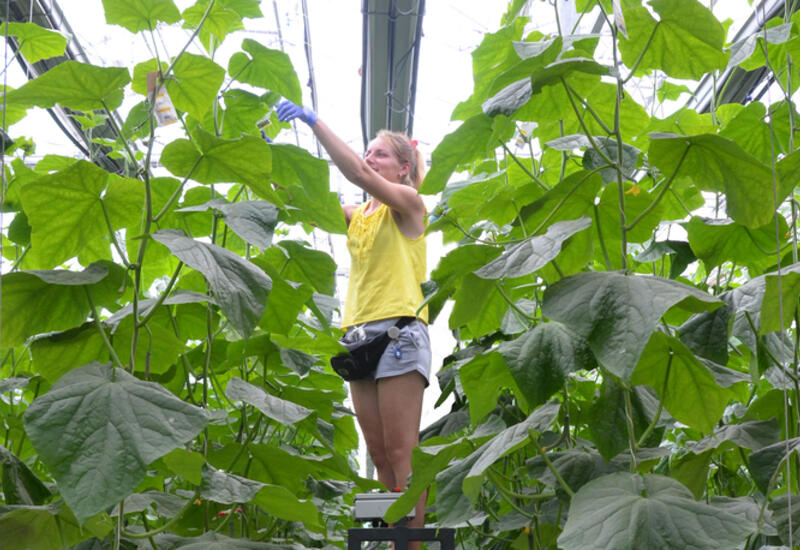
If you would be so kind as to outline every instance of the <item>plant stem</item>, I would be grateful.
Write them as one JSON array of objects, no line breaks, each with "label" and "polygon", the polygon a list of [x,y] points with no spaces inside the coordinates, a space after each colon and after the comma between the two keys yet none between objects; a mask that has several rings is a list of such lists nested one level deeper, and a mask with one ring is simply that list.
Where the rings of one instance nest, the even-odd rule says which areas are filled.
[{"label": "plant stem", "polygon": [[553,209],[548,215],[531,234],[536,235],[544,228],[546,227],[549,222],[562,206],[567,202],[574,192],[588,179],[593,175],[598,172],[609,167],[607,164],[599,167],[595,168],[590,171],[573,186],[559,201]]},{"label": "plant stem", "polygon": [[564,77],[561,77],[560,79],[567,93],[566,94],[578,121],[592,147],[602,159],[606,161],[612,167],[617,164],[598,146],[593,136],[586,125],[584,120],[579,111],[574,99],[570,93],[570,89]]},{"label": "plant stem", "polygon": [[130,264],[124,252],[121,248],[114,232],[105,202],[101,197],[100,202],[107,228],[108,229],[112,244],[116,250],[126,268],[130,268]]},{"label": "plant stem", "polygon": [[692,145],[688,144],[681,156],[677,165],[662,189],[652,203],[647,206],[625,229],[630,231],[659,204],[670,187],[681,167]]},{"label": "plant stem", "polygon": [[92,299],[91,294],[87,286],[83,284],[83,288],[85,292],[95,324],[108,351],[110,356],[115,364],[120,368],[124,368],[124,366],[113,347],[104,329],[95,305]]},{"label": "plant stem", "polygon": [[518,307],[505,292],[500,283],[496,278],[494,281],[495,286],[503,299],[508,303],[518,322],[523,326],[530,327],[533,320],[533,318],[529,316]]},{"label": "plant stem", "polygon": [[593,207],[595,215],[595,224],[599,240],[607,271],[612,271],[612,265],[605,244],[602,232],[598,205],[593,203]]},{"label": "plant stem", "polygon": [[196,28],[179,53],[172,61],[170,65],[163,75],[162,79],[165,81],[173,70],[175,65],[182,56],[185,53],[189,46],[197,36],[202,28],[214,5],[216,0],[210,0],[208,5]]},{"label": "plant stem", "polygon": [[121,130],[117,124],[112,112],[108,107],[105,101],[101,99],[101,103],[105,112],[106,112],[109,122],[116,135],[121,138],[126,151],[128,153],[130,162],[132,165],[136,166],[136,159],[135,155],[131,149],[129,142],[122,134]]},{"label": "plant stem", "polygon": [[664,381],[662,388],[661,398],[658,405],[656,413],[651,422],[641,435],[636,446],[640,449],[645,443],[645,442],[655,428],[660,418],[663,408],[663,403],[668,381],[674,354],[672,348],[669,351],[669,356]]},{"label": "plant stem", "polygon": [[605,123],[591,106],[588,101],[575,91],[569,84],[565,82],[568,92],[570,93],[580,101],[582,106],[590,113],[595,120],[607,134],[612,134],[613,132]]},{"label": "plant stem", "polygon": [[180,511],[176,515],[160,526],[152,530],[141,533],[131,532],[121,529],[121,534],[127,538],[134,539],[143,539],[150,538],[171,528],[178,523],[185,513],[193,506],[200,495],[200,491],[198,489]]},{"label": "plant stem", "polygon": [[534,181],[541,187],[546,191],[550,189],[534,174],[512,153],[508,147],[504,142],[500,142],[506,154],[511,156],[512,160]]},{"label": "plant stem", "polygon": [[167,213],[176,199],[181,195],[183,188],[190,178],[196,168],[199,164],[203,157],[201,154],[196,160],[191,168],[181,183],[172,194],[158,213],[153,218],[153,222],[156,223]]},{"label": "plant stem", "polygon": [[166,287],[148,312],[137,324],[139,327],[143,327],[155,313],[158,307],[161,306],[169,294],[177,279],[183,265],[183,261],[179,261],[178,265]]},{"label": "plant stem", "polygon": [[633,418],[633,410],[631,398],[631,394],[632,390],[629,388],[624,388],[625,417],[629,437],[629,441],[631,456],[631,472],[635,472],[637,464],[636,459],[636,453],[638,449],[638,445],[635,436],[635,430]]},{"label": "plant stem", "polygon": [[618,57],[617,43],[618,31],[616,21],[612,27],[612,50],[617,82],[616,91],[614,117],[614,132],[616,140],[617,150],[617,161],[615,164],[617,175],[617,183],[619,206],[621,241],[621,263],[623,271],[627,271],[627,223],[625,207],[625,195],[624,180],[622,171],[623,155],[623,144],[620,119],[622,97],[624,93],[624,84],[619,73],[620,63]]},{"label": "plant stem", "polygon": [[533,443],[534,447],[537,452],[543,459],[546,465],[553,475],[559,484],[570,497],[574,497],[575,493],[574,492],[563,478],[547,456],[538,439],[532,430],[529,430],[529,437]]},{"label": "plant stem", "polygon": [[629,74],[622,82],[626,83],[633,77],[637,70],[643,58],[650,46],[661,21],[657,21],[652,30],[642,50],[634,64]]}]

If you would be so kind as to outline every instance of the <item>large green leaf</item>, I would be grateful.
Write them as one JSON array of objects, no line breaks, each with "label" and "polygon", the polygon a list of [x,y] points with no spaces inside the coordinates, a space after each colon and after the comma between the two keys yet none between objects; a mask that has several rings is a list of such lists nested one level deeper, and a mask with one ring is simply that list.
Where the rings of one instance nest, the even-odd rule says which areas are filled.
[{"label": "large green leaf", "polygon": [[203,410],[183,402],[158,384],[140,381],[124,371],[110,366],[94,363],[68,372],[47,393],[34,400],[23,416],[26,431],[41,459],[48,467],[56,481],[63,497],[80,522],[116,503],[132,493],[145,476],[147,465],[196,436],[207,423]]},{"label": "large green leaf", "polygon": [[770,125],[764,121],[766,113],[766,109],[763,103],[754,101],[736,113],[731,120],[726,123],[720,135],[735,142],[745,150],[762,162],[769,166],[772,159],[772,151],[776,146],[771,135]]},{"label": "large green leaf", "polygon": [[629,381],[635,367],[661,316],[671,307],[676,306],[693,311],[711,310],[722,304],[717,299],[695,288],[669,279],[612,272],[587,272],[570,276],[557,282],[545,291],[543,305],[543,314],[551,319],[559,321],[585,338],[600,363],[625,381]]},{"label": "large green leaf", "polygon": [[577,219],[589,214],[593,211],[596,196],[603,183],[599,174],[581,170],[568,176],[534,202],[521,208],[519,216],[529,234],[537,234],[542,230],[544,225],[563,220]]},{"label": "large green leaf", "polygon": [[[186,499],[176,495],[168,493],[153,491],[147,491],[143,493],[134,493],[124,500],[124,514],[133,514],[145,511],[169,518],[176,516],[186,504]],[[118,517],[118,509],[112,511],[112,517]],[[200,484],[199,478],[196,484]]]},{"label": "large green leaf", "polygon": [[453,295],[454,304],[449,320],[449,328],[456,329],[466,326],[473,337],[479,337],[496,331],[500,324],[509,306],[499,289],[501,282],[494,280],[482,279],[472,274],[468,274],[463,279],[460,286]]},{"label": "large green leaf", "polygon": [[609,74],[609,68],[591,59],[583,58],[567,58],[550,63],[541,70],[534,73],[531,77],[531,94],[538,94],[545,86],[554,85],[560,85],[563,79],[573,72],[587,73],[593,75],[604,75]]},{"label": "large green leaf", "polygon": [[[150,374],[163,374],[177,361],[181,353],[185,351],[184,344],[186,336],[183,341],[176,336],[172,318],[166,308],[159,308],[148,321],[146,330],[139,332],[135,354],[133,358],[135,371]],[[130,358],[134,327],[134,321],[132,316],[125,316],[114,329],[113,345],[119,357]],[[182,312],[177,311],[175,315],[179,318],[183,317]]]},{"label": "large green leaf", "polygon": [[280,190],[280,194],[292,208],[286,210],[285,214],[289,223],[302,222],[314,225],[325,231],[333,233],[346,233],[346,226],[337,193],[331,191],[329,184],[329,169],[327,161],[312,156],[308,151],[289,144],[274,144],[270,146],[272,154],[272,171],[270,179]]},{"label": "large green leaf", "polygon": [[[730,47],[731,55],[728,66],[730,67],[741,64],[748,60],[755,53],[757,44],[765,42],[772,45],[785,43],[791,38],[793,25],[791,22],[770,26],[774,22],[779,22],[773,18],[765,27],[769,28],[760,29],[749,35],[733,43]],[[763,65],[764,57],[760,55],[761,65],[748,64],[749,71]],[[771,49],[773,46],[766,46]]]},{"label": "large green leaf", "polygon": [[469,452],[472,442],[465,438],[457,440],[451,444],[435,446],[419,446],[414,448],[412,452],[412,473],[411,484],[387,511],[385,518],[387,522],[394,522],[404,517],[412,509],[423,492],[433,483],[437,474],[441,471],[456,457],[462,457]]},{"label": "large green leaf", "polygon": [[223,504],[249,503],[264,485],[263,483],[219,470],[205,464],[202,471],[202,482],[200,487],[201,495],[205,498]]},{"label": "large green leaf", "polygon": [[648,550],[656,548],[667,550],[704,550],[736,548],[755,528],[754,524],[742,518],[695,500],[687,488],[677,481],[664,476],[616,473],[595,480],[583,486],[572,499],[567,522],[558,540],[559,546],[565,550]]},{"label": "large green leaf", "polygon": [[305,304],[312,298],[314,292],[312,286],[305,284],[289,283],[278,274],[278,270],[271,265],[255,260],[258,264],[262,266],[271,278],[273,286],[267,301],[265,312],[259,324],[262,329],[270,333],[289,334]]},{"label": "large green leaf", "polygon": [[443,190],[452,174],[458,166],[486,156],[498,146],[499,142],[492,142],[493,119],[488,115],[481,113],[467,119],[454,131],[444,137],[434,150],[431,156],[431,168],[420,187],[420,193],[429,194],[434,194]]},{"label": "large green leaf", "polygon": [[[487,220],[501,227],[512,222],[517,216],[519,205],[528,204],[543,194],[542,188],[532,181],[528,175],[515,163],[509,163],[505,170],[489,173],[481,172],[463,181],[451,182],[443,191],[439,207],[445,209],[447,220],[456,218],[462,227],[469,227]],[[460,240],[464,234],[453,227],[452,232],[457,236],[451,240]],[[445,241],[450,240],[445,234]]]},{"label": "large green leaf", "polygon": [[775,417],[767,420],[760,421],[752,420],[743,422],[739,424],[732,424],[724,425],[714,430],[714,432],[700,441],[692,448],[692,452],[698,454],[710,449],[716,449],[728,443],[744,449],[757,450],[777,442],[781,437]]},{"label": "large green leaf", "polygon": [[97,304],[110,306],[116,297],[124,276],[120,268],[114,268],[109,276],[109,266],[97,263],[80,272],[63,270],[43,271],[19,271],[2,275],[2,301],[0,308],[2,319],[2,342],[6,349],[20,344],[29,336],[50,331],[63,330],[80,325],[85,321],[90,309],[84,286],[88,288]]},{"label": "large green leaf", "polygon": [[670,134],[651,134],[651,142],[648,155],[650,162],[659,168],[666,177],[675,174],[689,178],[702,190],[726,193],[726,207],[729,217],[753,230],[766,224],[773,218],[774,209],[771,200],[753,200],[753,197],[772,197],[773,181],[772,170],[731,140],[712,134],[685,136]]},{"label": "large green leaf", "polygon": [[481,354],[465,364],[458,369],[459,377],[463,390],[469,402],[470,421],[474,425],[483,420],[486,415],[496,408],[500,396],[507,388],[519,394],[517,386],[508,369],[498,354],[493,353]]},{"label": "large green leaf", "polygon": [[180,21],[180,13],[172,0],[103,0],[103,6],[107,23],[120,25],[133,33],[148,30],[155,30],[156,25],[160,22],[171,24]]},{"label": "large green leaf", "polygon": [[760,331],[762,335],[769,332],[783,330],[791,326],[800,296],[800,273],[796,271],[788,271],[783,273],[766,276],[766,288],[761,307],[761,322]]},{"label": "large green leaf", "polygon": [[437,266],[431,271],[431,278],[436,286],[433,292],[426,296],[428,303],[430,320],[434,320],[441,310],[446,300],[455,290],[461,279],[465,276],[473,271],[500,254],[500,249],[494,247],[486,246],[465,244],[450,251],[440,260]]},{"label": "large green leaf", "polygon": [[224,248],[192,239],[177,230],[162,230],[152,235],[153,239],[168,247],[173,254],[186,264],[201,272],[205,277],[218,305],[237,331],[246,337],[251,333],[264,311],[268,293],[271,287],[271,280],[262,270],[250,262]]},{"label": "large green leaf", "polygon": [[48,108],[53,107],[56,103],[72,109],[86,111],[118,108],[122,104],[124,86],[130,82],[130,76],[126,68],[110,67],[105,68],[70,60],[57,65],[37,78],[29,81],[19,88],[6,93],[5,101],[10,104]]},{"label": "large green leaf", "polygon": [[269,515],[289,521],[301,522],[312,531],[324,533],[325,529],[320,519],[320,513],[313,501],[300,499],[284,487],[277,485],[266,485],[258,492],[252,501]]},{"label": "large green leaf", "polygon": [[531,407],[535,407],[543,403],[554,393],[562,388],[568,374],[578,370],[590,370],[596,366],[595,360],[584,339],[573,333],[565,326],[557,322],[539,324],[516,339],[499,344],[497,350],[503,357],[514,379]]},{"label": "large green leaf", "polygon": [[112,529],[113,525],[106,514],[101,514],[84,522],[79,522],[68,508],[60,501],[48,505],[32,506],[0,506],[0,537],[4,547],[31,550],[61,550],[67,545],[73,545],[93,537],[104,538]]},{"label": "large green leaf", "polygon": [[491,91],[491,85],[495,78],[520,63],[520,56],[515,47],[513,41],[521,39],[527,18],[516,18],[512,23],[493,33],[484,34],[480,45],[471,53],[474,82],[474,91],[470,98],[456,106],[452,116],[453,120],[463,120],[480,113],[481,105],[489,96],[494,94],[497,90]]},{"label": "large green leaf", "polygon": [[176,62],[173,71],[174,77],[167,80],[166,85],[169,96],[176,108],[189,113],[198,119],[202,119],[206,112],[211,108],[225,76],[225,70],[207,57],[191,54],[184,52]]},{"label": "large green leaf", "polygon": [[242,44],[242,49],[248,53],[238,52],[231,56],[228,66],[228,73],[236,80],[275,92],[297,104],[302,103],[302,95],[299,80],[288,55],[281,51],[268,48],[251,39],[245,39]]},{"label": "large green leaf", "polygon": [[777,442],[754,451],[750,454],[748,467],[753,478],[757,486],[764,494],[768,494],[772,487],[773,480],[778,474],[785,462],[791,455],[800,453],[800,438],[793,438]]},{"label": "large green leaf", "polygon": [[[626,411],[626,399],[630,397],[631,409],[631,418],[635,434],[642,434],[650,423],[657,405],[652,403],[657,399],[643,386],[634,387],[632,391],[622,387],[610,377],[605,377],[600,388],[598,397],[591,404],[589,432],[595,445],[600,453],[606,460],[610,460],[626,449],[630,449],[630,442],[628,418]],[[662,418],[669,416],[662,413]]]},{"label": "large green leaf", "polygon": [[[80,160],[63,170],[37,179],[23,186],[21,190],[21,198],[32,229],[32,245],[31,254],[36,267],[51,268],[79,254],[88,244],[102,238],[109,233],[105,209],[113,229],[117,230],[139,219],[144,197],[144,187],[139,181],[110,174],[89,161]],[[107,249],[111,245],[106,241],[104,245]]]},{"label": "large green leaf", "polygon": [[678,328],[679,337],[683,343],[697,355],[724,365],[728,363],[728,325],[732,312],[726,305],[711,312],[706,312],[695,315]]},{"label": "large green leaf", "polygon": [[[634,220],[642,216],[635,226],[627,232],[627,241],[633,243],[641,243],[651,239],[654,230],[659,224],[663,210],[661,202],[653,206],[656,197],[654,192],[640,192],[636,194],[626,194],[624,201],[626,225],[630,225]],[[617,185],[608,185],[602,190],[595,217],[595,223],[600,226],[607,250],[615,252],[621,249],[620,212],[620,199]],[[611,262],[617,267],[622,267],[615,263],[615,257],[619,254],[613,254]],[[626,186],[629,193],[634,188]]]},{"label": "large green leaf", "polygon": [[67,41],[66,37],[59,33],[42,27],[32,22],[11,22],[5,24],[1,29],[6,34],[17,37],[19,50],[29,63],[34,63],[47,58],[62,55],[66,49]]},{"label": "large green leaf", "polygon": [[[218,106],[218,112],[222,112],[218,123],[221,133],[220,137],[229,139],[239,137],[244,133],[254,135],[260,135],[258,123],[269,113],[269,95],[266,94],[262,96],[240,89],[229,89],[222,94],[225,108],[223,112]],[[207,114],[207,119],[211,124],[204,123],[204,126],[213,127],[213,113]],[[273,111],[272,116],[276,116]]]},{"label": "large green leaf", "polygon": [[294,424],[308,417],[313,411],[290,401],[276,397],[253,385],[235,377],[230,380],[226,389],[226,395],[231,399],[240,400],[255,407],[269,418],[281,424],[286,425]]},{"label": "large green leaf", "polygon": [[300,241],[284,240],[266,251],[264,258],[278,270],[280,275],[287,280],[299,283],[308,283],[317,291],[330,296],[334,294],[334,275],[336,268],[336,263],[330,255],[322,251],[305,246]]},{"label": "large green leaf", "polygon": [[108,359],[108,350],[101,336],[95,323],[90,321],[80,326],[62,332],[50,333],[34,338],[30,344],[34,370],[49,382],[54,383],[62,376],[71,369],[88,364],[93,360],[104,361]]},{"label": "large green leaf", "polygon": [[41,505],[52,495],[50,491],[25,463],[4,446],[0,445],[0,465],[2,465],[2,484],[5,503],[11,505]]},{"label": "large green leaf", "polygon": [[275,204],[281,203],[267,184],[271,169],[271,149],[262,139],[251,136],[243,136],[239,139],[227,140],[218,138],[200,129],[196,133],[197,148],[194,143],[185,139],[174,140],[162,149],[161,162],[170,172],[179,177],[190,177],[197,182],[205,184],[222,183],[243,183],[253,188],[256,193]]},{"label": "large green leaf", "polygon": [[555,401],[538,408],[523,421],[508,428],[499,433],[473,453],[477,458],[466,473],[463,482],[463,493],[474,502],[478,495],[485,471],[499,459],[530,443],[530,432],[544,432],[555,419],[560,409],[560,404]]},{"label": "large green leaf", "polygon": [[646,250],[634,257],[634,260],[638,262],[654,262],[669,256],[670,262],[670,266],[669,279],[675,279],[682,274],[689,265],[697,259],[691,248],[687,242],[674,240],[658,241],[653,240]]},{"label": "large green leaf", "polygon": [[718,385],[712,372],[692,354],[690,350],[677,339],[659,332],[655,332],[645,348],[630,380],[632,384],[645,384],[654,389],[661,399],[666,410],[677,420],[704,433],[710,433],[720,419],[729,401],[734,395],[731,390]]},{"label": "large green leaf", "polygon": [[202,205],[182,208],[178,212],[213,210],[220,213],[228,227],[247,242],[262,248],[268,248],[271,244],[274,231],[278,216],[278,209],[271,203],[259,200],[228,203],[222,199],[214,199]]},{"label": "large green leaf", "polygon": [[[728,219],[709,219],[693,216],[688,223],[684,223],[692,250],[698,258],[702,259],[709,271],[714,267],[728,261],[753,268],[758,272],[775,264],[775,223],[768,223],[756,229],[752,229]],[[777,241],[783,245],[788,227],[783,217],[779,215],[778,222],[780,234]]]},{"label": "large green leaf", "polygon": [[768,506],[781,539],[787,546],[779,549],[794,547],[794,541],[800,537],[800,516],[797,504],[800,500],[797,494],[790,493],[779,495],[769,501]]},{"label": "large green leaf", "polygon": [[485,265],[474,272],[477,276],[487,279],[497,279],[507,277],[520,277],[535,272],[557,257],[565,240],[578,232],[588,228],[591,224],[591,218],[583,217],[576,220],[558,222],[548,227],[545,234],[531,237],[520,243],[508,247],[500,257]]},{"label": "large green leaf", "polygon": [[650,4],[659,17],[658,21],[654,20],[646,6],[637,6],[624,11],[625,21],[630,39],[620,37],[619,46],[623,62],[632,69],[641,56],[638,67],[639,74],[655,69],[664,71],[667,75],[675,78],[699,80],[705,73],[726,68],[727,56],[722,49],[725,39],[725,30],[709,9],[696,0],[651,0]]},{"label": "large green leaf", "polygon": [[206,50],[213,51],[225,38],[228,34],[244,28],[241,14],[227,6],[228,1],[217,1],[210,5],[210,0],[199,0],[181,13],[184,19],[184,28],[197,28],[203,21],[203,26],[199,33],[199,37]]},{"label": "large green leaf", "polygon": [[[638,159],[641,153],[638,149],[626,143],[622,143],[621,161],[617,140],[602,136],[598,136],[593,138],[597,148],[589,147],[583,155],[582,164],[586,171],[609,165],[602,155],[620,165],[623,181],[628,178],[632,178],[636,170]],[[619,179],[616,168],[614,166],[601,169],[600,173],[605,183],[617,182]]]}]

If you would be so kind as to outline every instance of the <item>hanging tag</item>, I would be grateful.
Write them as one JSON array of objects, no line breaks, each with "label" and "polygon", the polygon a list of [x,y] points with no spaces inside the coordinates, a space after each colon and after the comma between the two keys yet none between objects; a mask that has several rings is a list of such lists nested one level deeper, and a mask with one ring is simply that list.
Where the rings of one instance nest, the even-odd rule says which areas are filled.
[{"label": "hanging tag", "polygon": [[177,113],[171,101],[163,84],[156,89],[156,84],[158,80],[159,71],[147,73],[147,88],[148,96],[154,103],[154,113],[159,126],[164,126],[176,122],[178,119]]},{"label": "hanging tag", "polygon": [[627,39],[629,39],[627,32],[626,25],[623,14],[621,6],[620,0],[612,0],[613,11],[614,15],[615,23],[619,32]]}]

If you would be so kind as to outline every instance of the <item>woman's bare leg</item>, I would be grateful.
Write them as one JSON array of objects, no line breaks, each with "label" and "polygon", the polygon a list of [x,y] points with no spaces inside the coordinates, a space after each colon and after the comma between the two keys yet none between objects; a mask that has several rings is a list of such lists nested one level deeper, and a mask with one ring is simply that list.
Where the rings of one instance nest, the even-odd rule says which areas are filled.
[{"label": "woman's bare leg", "polygon": [[[396,487],[405,488],[411,471],[411,454],[414,447],[418,445],[422,406],[422,400],[426,382],[418,372],[411,372],[399,376],[384,378],[377,381],[350,381],[351,396],[357,417],[368,451],[377,471],[378,478],[387,488],[392,489]],[[418,500],[415,510],[415,518],[408,523],[410,527],[424,527],[424,514],[427,492]],[[417,550],[420,542],[412,542],[408,546],[409,550]]]},{"label": "woman's bare leg", "polygon": [[[418,372],[411,372],[398,376],[380,379],[377,384],[377,402],[382,422],[385,453],[397,487],[405,488],[411,471],[411,456],[413,448],[418,445],[425,380]],[[415,516],[409,523],[410,527],[424,527],[424,515],[426,494],[423,494],[415,508]],[[408,546],[409,550],[419,549],[419,542],[412,542]]]},{"label": "woman's bare leg", "polygon": [[386,453],[384,442],[384,434],[378,402],[378,391],[376,382],[369,380],[350,381],[350,393],[359,426],[364,437],[368,453],[377,471],[378,480],[390,489],[396,486],[396,481]]}]

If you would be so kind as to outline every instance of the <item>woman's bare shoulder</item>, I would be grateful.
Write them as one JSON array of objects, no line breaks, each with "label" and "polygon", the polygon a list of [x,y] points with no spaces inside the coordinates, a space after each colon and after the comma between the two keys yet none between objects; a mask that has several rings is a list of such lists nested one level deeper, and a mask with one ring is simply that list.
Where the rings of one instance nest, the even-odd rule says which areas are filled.
[{"label": "woman's bare shoulder", "polygon": [[342,208],[346,223],[349,225],[353,212],[357,209],[359,205],[342,205]]}]

